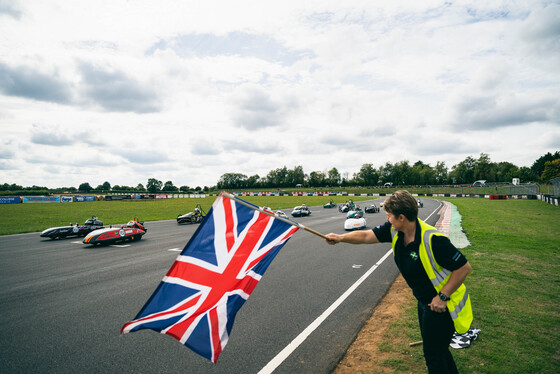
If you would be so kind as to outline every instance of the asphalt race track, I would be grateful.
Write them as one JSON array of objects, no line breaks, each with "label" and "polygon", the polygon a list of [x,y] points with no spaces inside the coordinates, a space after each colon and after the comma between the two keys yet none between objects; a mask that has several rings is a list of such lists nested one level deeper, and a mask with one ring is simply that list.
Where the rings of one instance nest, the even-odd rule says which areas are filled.
[{"label": "asphalt race track", "polygon": [[[147,232],[142,241],[104,247],[93,247],[82,244],[80,238],[53,240],[40,238],[38,233],[0,236],[0,360],[2,373],[258,373],[390,250],[390,244],[352,246],[345,244],[329,246],[321,238],[300,229],[281,250],[248,300],[238,313],[228,344],[216,365],[199,356],[170,337],[148,330],[144,330],[120,336],[120,329],[124,323],[134,318],[158,284],[197,227],[178,225],[175,220],[146,222]],[[397,275],[396,267],[390,255],[287,357],[280,358],[274,373],[328,373],[333,370]],[[312,216],[294,219],[324,234],[331,232],[342,233],[346,214],[320,207],[311,207]],[[440,203],[436,200],[424,199],[424,207],[420,209],[420,218],[430,217],[428,223],[435,224]],[[386,221],[384,211],[374,214],[366,214],[368,230]],[[358,206],[365,207],[367,202],[359,202]]]}]

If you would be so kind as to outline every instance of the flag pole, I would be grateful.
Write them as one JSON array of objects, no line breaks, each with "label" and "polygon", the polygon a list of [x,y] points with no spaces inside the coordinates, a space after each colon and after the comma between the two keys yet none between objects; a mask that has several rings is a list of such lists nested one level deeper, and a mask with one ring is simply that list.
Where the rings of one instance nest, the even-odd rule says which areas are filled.
[{"label": "flag pole", "polygon": [[327,239],[325,235],[318,232],[299,223],[277,215],[272,212],[263,209],[257,206],[247,202],[243,200],[232,194],[225,192],[221,192],[221,195],[225,197],[240,203],[241,204],[277,219],[278,219],[284,222],[303,229],[309,232],[322,238]]}]

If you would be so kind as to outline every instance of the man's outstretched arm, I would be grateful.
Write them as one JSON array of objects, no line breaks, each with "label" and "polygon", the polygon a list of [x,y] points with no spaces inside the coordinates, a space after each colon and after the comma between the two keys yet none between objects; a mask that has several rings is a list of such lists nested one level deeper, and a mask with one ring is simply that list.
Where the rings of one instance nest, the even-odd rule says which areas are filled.
[{"label": "man's outstretched arm", "polygon": [[363,231],[355,231],[341,235],[332,233],[327,234],[326,242],[331,245],[342,242],[344,243],[357,244],[372,244],[379,243],[379,241],[373,230],[367,230]]}]

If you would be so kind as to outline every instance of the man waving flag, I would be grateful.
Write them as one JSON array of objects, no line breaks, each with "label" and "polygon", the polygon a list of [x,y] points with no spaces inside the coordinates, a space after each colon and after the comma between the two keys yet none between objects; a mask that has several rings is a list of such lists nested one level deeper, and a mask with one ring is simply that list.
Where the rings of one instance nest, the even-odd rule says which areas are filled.
[{"label": "man waving flag", "polygon": [[173,337],[200,355],[216,363],[228,340],[236,313],[247,299],[278,252],[291,236],[302,226],[285,219],[275,219],[273,213],[267,214],[252,204],[237,198],[232,199],[229,194],[221,194],[215,201],[206,217],[169,270],[152,295],[134,319],[122,327],[121,334],[144,329],[151,329]]}]

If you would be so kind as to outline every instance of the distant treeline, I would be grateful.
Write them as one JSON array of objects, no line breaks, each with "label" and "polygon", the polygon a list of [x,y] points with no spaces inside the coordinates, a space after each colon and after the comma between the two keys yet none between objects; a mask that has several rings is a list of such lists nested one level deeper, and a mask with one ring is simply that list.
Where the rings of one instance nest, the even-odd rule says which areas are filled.
[{"label": "distant treeline", "polygon": [[342,175],[335,166],[327,171],[313,171],[305,174],[302,166],[296,166],[292,169],[284,167],[269,171],[264,178],[256,174],[251,176],[234,172],[223,174],[215,186],[194,187],[184,186],[177,187],[170,181],[163,182],[155,178],[149,178],[145,186],[140,183],[136,186],[113,186],[107,181],[94,188],[86,181],[77,187],[62,187],[54,189],[39,186],[25,187],[9,183],[0,184],[0,194],[5,195],[41,195],[51,193],[86,193],[90,194],[123,193],[206,193],[219,190],[258,189],[273,189],[301,187],[305,188],[382,186],[386,183],[390,183],[394,186],[419,186],[461,184],[471,184],[477,180],[484,180],[488,183],[497,183],[512,182],[513,178],[519,178],[522,183],[534,182],[547,184],[552,179],[560,176],[560,150],[553,154],[549,152],[535,160],[531,167],[519,167],[510,162],[493,162],[488,154],[482,152],[477,159],[469,156],[449,169],[444,161],[439,161],[433,166],[417,160],[413,165],[407,160],[394,163],[388,162],[378,168],[373,167],[373,163],[364,163],[358,172],[350,176]]},{"label": "distant treeline", "polygon": [[370,163],[363,164],[359,171],[350,178],[343,177],[335,166],[327,172],[319,171],[313,171],[308,174],[304,173],[302,165],[289,170],[286,166],[270,171],[264,178],[257,175],[249,176],[239,173],[227,173],[221,176],[217,184],[217,189],[264,188],[285,188],[297,186],[308,187],[325,187],[382,186],[386,183],[391,183],[395,186],[463,184],[471,184],[477,180],[484,180],[488,183],[512,182],[513,178],[519,178],[522,183],[534,182],[549,183],[550,179],[560,176],[560,150],[553,154],[548,153],[535,161],[531,167],[519,167],[509,162],[492,162],[488,154],[481,153],[479,159],[469,157],[448,169],[444,161],[438,161],[434,167],[419,160],[411,165],[408,160],[393,163],[389,162],[377,169]]}]

